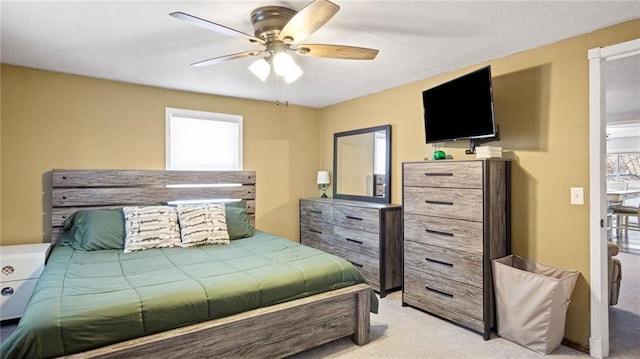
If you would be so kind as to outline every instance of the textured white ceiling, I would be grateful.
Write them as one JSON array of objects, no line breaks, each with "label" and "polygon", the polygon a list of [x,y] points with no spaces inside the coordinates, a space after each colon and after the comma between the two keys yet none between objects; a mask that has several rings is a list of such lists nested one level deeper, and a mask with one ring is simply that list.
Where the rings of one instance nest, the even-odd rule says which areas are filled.
[{"label": "textured white ceiling", "polygon": [[277,100],[319,108],[546,44],[632,19],[640,17],[640,1],[367,1],[333,0],[342,8],[330,22],[308,38],[305,42],[339,44],[376,48],[381,51],[374,61],[361,61],[295,57],[305,74],[294,84],[277,83],[273,76],[264,84],[247,70],[252,57],[202,68],[192,68],[191,63],[227,54],[261,48],[238,38],[229,37],[200,28],[169,16],[169,12],[182,11],[248,33],[254,32],[248,16],[254,8],[269,5],[287,6],[299,10],[310,1],[252,1],[66,1],[25,2],[3,0],[0,5],[1,27],[1,63],[175,89],[271,101]]}]

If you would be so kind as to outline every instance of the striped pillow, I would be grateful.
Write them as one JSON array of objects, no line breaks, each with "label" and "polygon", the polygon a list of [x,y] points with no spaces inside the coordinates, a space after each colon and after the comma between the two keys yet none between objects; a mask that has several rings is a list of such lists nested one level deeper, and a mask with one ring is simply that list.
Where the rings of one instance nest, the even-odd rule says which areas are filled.
[{"label": "striped pillow", "polygon": [[124,207],[123,210],[125,221],[125,241],[124,252],[126,253],[153,248],[175,247],[180,245],[180,236],[176,208],[169,206],[137,206],[135,207]]},{"label": "striped pillow", "polygon": [[181,247],[189,247],[207,244],[229,244],[230,240],[227,228],[225,210],[225,205],[222,203],[208,203],[197,205],[185,205],[177,206],[177,211],[180,225],[181,243]]}]

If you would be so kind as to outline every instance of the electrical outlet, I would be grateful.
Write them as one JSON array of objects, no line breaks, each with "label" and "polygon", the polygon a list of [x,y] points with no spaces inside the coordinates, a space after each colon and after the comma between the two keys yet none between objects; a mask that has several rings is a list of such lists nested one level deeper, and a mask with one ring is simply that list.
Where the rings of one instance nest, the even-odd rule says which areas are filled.
[{"label": "electrical outlet", "polygon": [[571,199],[571,204],[576,205],[584,205],[584,189],[581,187],[571,187],[570,191]]}]

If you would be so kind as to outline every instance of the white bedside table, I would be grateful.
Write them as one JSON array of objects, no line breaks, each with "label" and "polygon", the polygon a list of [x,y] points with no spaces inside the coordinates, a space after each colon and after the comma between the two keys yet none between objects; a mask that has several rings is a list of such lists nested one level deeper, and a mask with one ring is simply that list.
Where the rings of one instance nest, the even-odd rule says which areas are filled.
[{"label": "white bedside table", "polygon": [[43,269],[51,247],[49,243],[41,243],[37,244],[32,244],[0,246],[0,286],[1,290],[0,297],[0,320],[12,319],[21,317],[24,312],[27,303],[33,291],[35,285]]}]

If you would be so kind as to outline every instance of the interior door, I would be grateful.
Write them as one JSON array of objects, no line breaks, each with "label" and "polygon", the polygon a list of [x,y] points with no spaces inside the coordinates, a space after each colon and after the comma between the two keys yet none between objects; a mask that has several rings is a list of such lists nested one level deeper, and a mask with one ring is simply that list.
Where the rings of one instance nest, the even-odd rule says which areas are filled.
[{"label": "interior door", "polygon": [[590,66],[590,214],[590,249],[591,321],[590,356],[601,358],[609,356],[608,295],[606,245],[607,238],[606,225],[606,212],[607,208],[606,195],[605,163],[606,153],[606,127],[607,117],[609,113],[607,104],[611,104],[611,100],[607,101],[607,93],[611,94],[612,83],[608,77],[613,66],[627,62],[628,61],[615,62],[633,56],[640,56],[640,38],[628,42],[601,48],[590,49],[588,55]]}]

